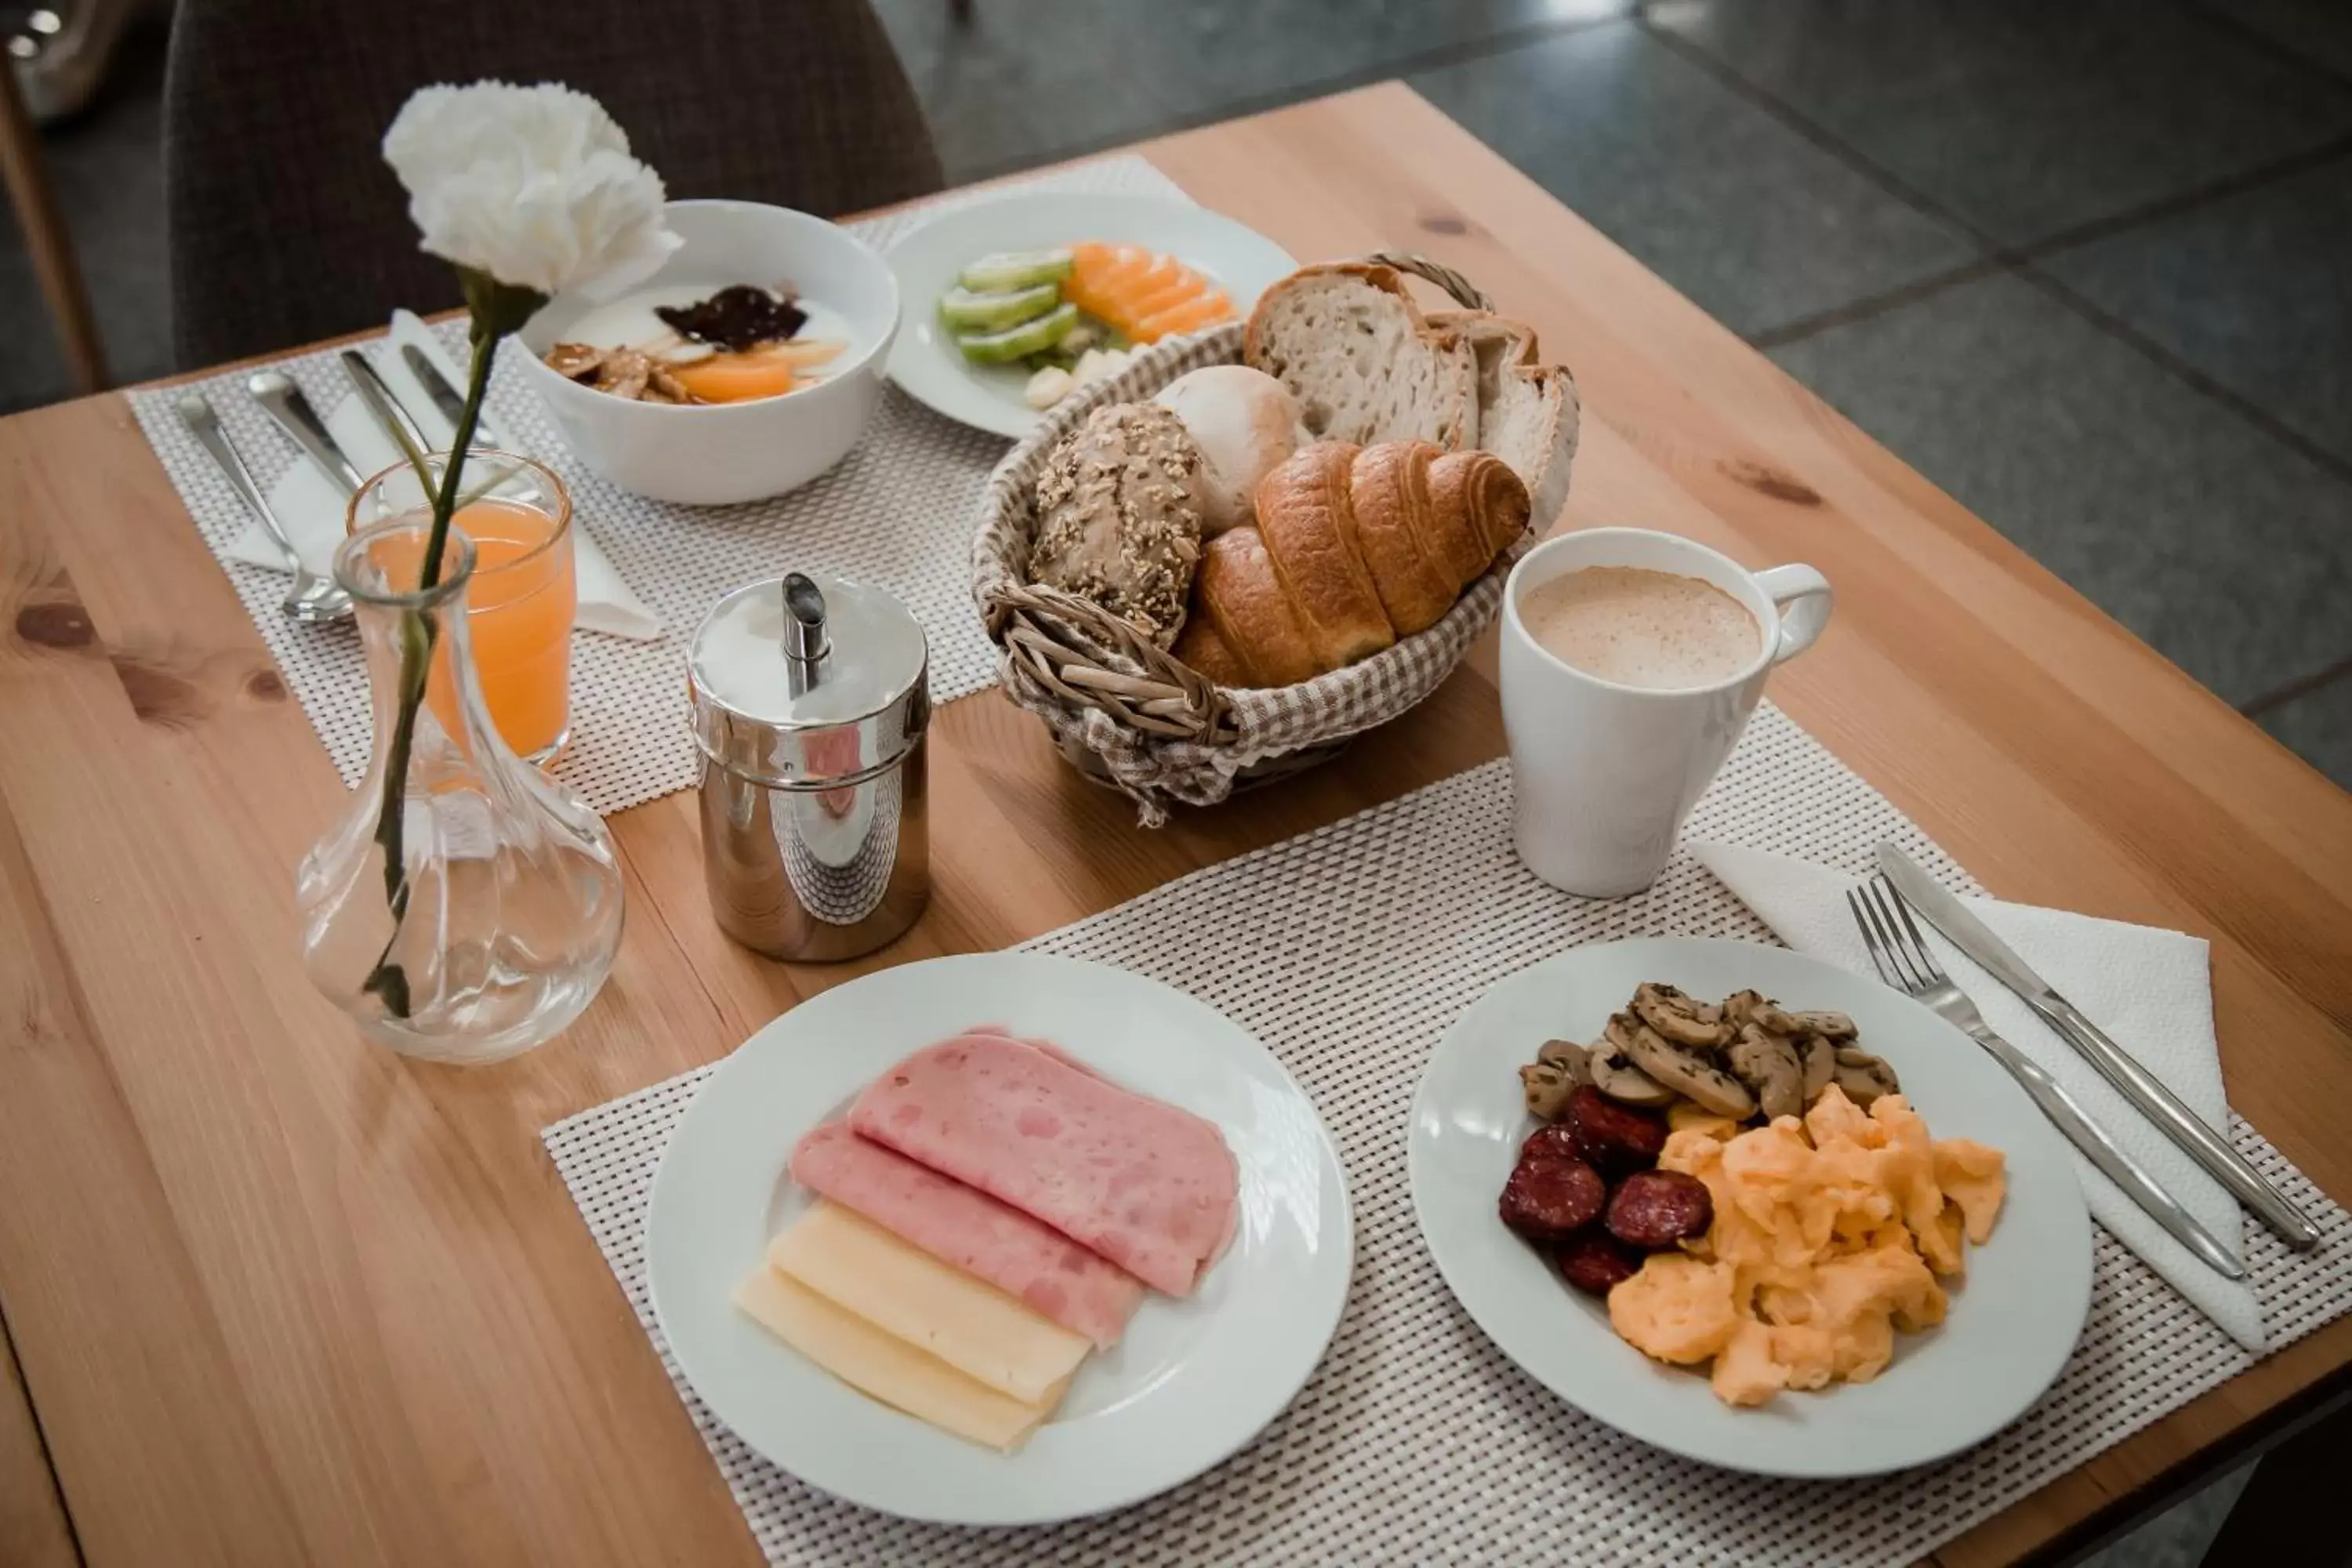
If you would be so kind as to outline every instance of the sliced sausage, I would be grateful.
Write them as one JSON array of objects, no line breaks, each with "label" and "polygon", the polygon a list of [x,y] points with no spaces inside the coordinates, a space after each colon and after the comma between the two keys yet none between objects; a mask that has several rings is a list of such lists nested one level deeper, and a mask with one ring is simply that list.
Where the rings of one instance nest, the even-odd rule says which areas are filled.
[{"label": "sliced sausage", "polygon": [[1653,1166],[1667,1138],[1667,1122],[1657,1112],[1624,1106],[1589,1085],[1580,1087],[1570,1098],[1564,1124],[1572,1128],[1587,1159],[1612,1175]]},{"label": "sliced sausage", "polygon": [[1607,1186],[1596,1171],[1581,1161],[1549,1159],[1521,1163],[1512,1173],[1500,1197],[1499,1212],[1503,1224],[1520,1236],[1537,1241],[1559,1239],[1599,1218],[1608,1199]]},{"label": "sliced sausage", "polygon": [[1573,1128],[1565,1122],[1554,1122],[1538,1129],[1523,1143],[1518,1159],[1519,1163],[1566,1161],[1589,1163],[1584,1149]]},{"label": "sliced sausage", "polygon": [[1628,1244],[1654,1250],[1673,1246],[1677,1241],[1706,1233],[1713,1219],[1711,1195],[1704,1182],[1685,1173],[1654,1170],[1632,1173],[1618,1184],[1608,1203],[1605,1222],[1607,1232]]},{"label": "sliced sausage", "polygon": [[1638,1272],[1642,1255],[1601,1229],[1585,1231],[1559,1243],[1553,1252],[1554,1263],[1568,1283],[1589,1295],[1605,1298],[1612,1287]]}]

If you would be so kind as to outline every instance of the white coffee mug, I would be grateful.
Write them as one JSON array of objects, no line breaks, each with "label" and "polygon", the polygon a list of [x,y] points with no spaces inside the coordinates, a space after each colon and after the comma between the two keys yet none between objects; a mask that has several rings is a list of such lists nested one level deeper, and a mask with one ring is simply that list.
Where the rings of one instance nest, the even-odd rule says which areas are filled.
[{"label": "white coffee mug", "polygon": [[[1501,693],[1515,790],[1515,846],[1527,867],[1551,885],[1585,897],[1615,897],[1648,887],[1663,870],[1685,817],[1727,756],[1759,702],[1770,668],[1811,646],[1828,620],[1833,597],[1827,580],[1811,566],[1791,563],[1752,574],[1716,550],[1674,535],[1638,529],[1607,528],[1561,534],[1532,549],[1514,568],[1505,588],[1500,658]],[[1583,672],[1538,645],[1522,618],[1520,606],[1533,589],[1575,570],[1599,566],[1645,569],[1700,579],[1722,590],[1746,608],[1762,632],[1759,655],[1736,675],[1707,686],[1664,689],[1632,687]]]}]

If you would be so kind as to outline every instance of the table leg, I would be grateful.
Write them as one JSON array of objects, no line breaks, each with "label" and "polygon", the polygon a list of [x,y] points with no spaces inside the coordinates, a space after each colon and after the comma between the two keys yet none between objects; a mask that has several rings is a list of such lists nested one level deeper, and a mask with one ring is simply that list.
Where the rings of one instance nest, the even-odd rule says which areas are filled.
[{"label": "table leg", "polygon": [[83,279],[43,159],[38,132],[24,103],[12,63],[0,58],[0,174],[30,250],[37,276],[65,349],[78,392],[87,395],[103,390],[109,382],[102,351]]}]

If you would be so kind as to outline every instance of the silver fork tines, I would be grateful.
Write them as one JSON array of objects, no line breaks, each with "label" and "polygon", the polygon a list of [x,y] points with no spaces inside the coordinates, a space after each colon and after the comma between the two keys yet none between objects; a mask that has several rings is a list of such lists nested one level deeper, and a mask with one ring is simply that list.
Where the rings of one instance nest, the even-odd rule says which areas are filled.
[{"label": "silver fork tines", "polygon": [[2043,1068],[1987,1026],[1975,1004],[1947,974],[1921,934],[1904,899],[1882,876],[1847,892],[1847,900],[1880,977],[1962,1030],[1999,1060],[2058,1130],[2100,1171],[2203,1263],[2231,1279],[2243,1278],[2243,1268],[2182,1205],[2153,1180]]},{"label": "silver fork tines", "polygon": [[1968,1000],[1954,988],[1914,923],[1908,907],[1884,877],[1874,877],[1859,888],[1849,890],[1847,897],[1874,962],[1885,984],[1923,999],[1938,986],[1950,988],[1963,1005]]}]

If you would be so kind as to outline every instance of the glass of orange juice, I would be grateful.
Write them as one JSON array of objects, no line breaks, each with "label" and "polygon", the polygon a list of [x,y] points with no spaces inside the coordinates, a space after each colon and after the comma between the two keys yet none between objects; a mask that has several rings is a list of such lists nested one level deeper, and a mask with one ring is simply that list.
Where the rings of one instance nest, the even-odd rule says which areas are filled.
[{"label": "glass of orange juice", "polygon": [[[569,739],[569,663],[576,595],[571,497],[559,477],[530,458],[478,447],[467,454],[452,527],[473,542],[476,558],[467,620],[473,661],[488,713],[509,748],[528,762],[544,766],[560,753]],[[404,460],[371,478],[351,499],[346,531],[352,532],[399,519],[429,525],[432,500],[415,468]],[[458,733],[446,649],[436,653],[426,700],[450,733]],[[385,538],[376,552],[405,552],[417,560],[380,562],[395,580],[415,581],[429,528]],[[448,454],[432,454],[424,465],[436,491]]]}]

